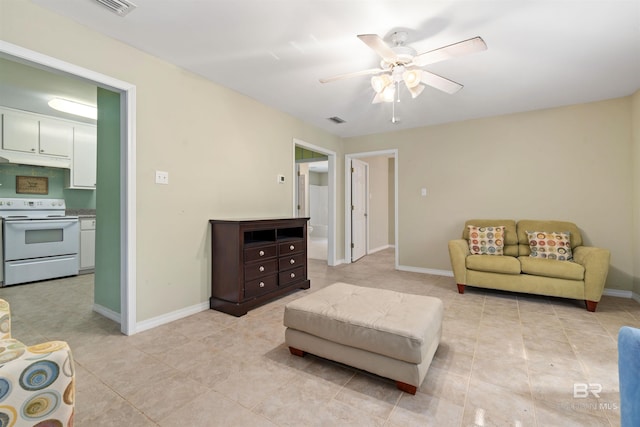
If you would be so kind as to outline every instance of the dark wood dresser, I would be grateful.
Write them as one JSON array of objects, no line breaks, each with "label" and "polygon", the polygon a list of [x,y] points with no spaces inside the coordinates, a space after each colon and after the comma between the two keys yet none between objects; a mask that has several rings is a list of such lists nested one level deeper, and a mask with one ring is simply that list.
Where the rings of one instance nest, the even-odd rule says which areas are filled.
[{"label": "dark wood dresser", "polygon": [[298,288],[307,289],[311,286],[307,276],[307,222],[309,218],[278,218],[274,219],[210,220],[211,230],[211,248],[212,280],[211,287],[210,308],[237,316],[245,315],[248,310]]}]

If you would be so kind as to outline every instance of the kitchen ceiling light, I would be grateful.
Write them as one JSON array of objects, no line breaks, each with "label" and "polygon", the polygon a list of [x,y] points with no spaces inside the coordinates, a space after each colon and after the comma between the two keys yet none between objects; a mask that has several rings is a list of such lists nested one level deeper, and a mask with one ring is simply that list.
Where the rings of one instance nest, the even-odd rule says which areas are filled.
[{"label": "kitchen ceiling light", "polygon": [[53,109],[71,114],[96,120],[97,118],[97,109],[96,107],[67,100],[59,98],[55,98],[48,102],[48,105]]}]

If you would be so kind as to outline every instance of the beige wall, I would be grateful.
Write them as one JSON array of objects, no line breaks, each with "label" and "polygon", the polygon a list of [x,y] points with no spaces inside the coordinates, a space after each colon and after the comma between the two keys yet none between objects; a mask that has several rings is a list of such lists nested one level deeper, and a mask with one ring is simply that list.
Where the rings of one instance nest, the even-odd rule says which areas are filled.
[{"label": "beige wall", "polygon": [[634,291],[640,298],[640,89],[632,97],[632,130],[633,146],[632,151],[633,173],[633,196],[632,198],[634,210],[634,226],[632,235],[635,237],[634,242],[634,255],[633,259],[634,271]]},{"label": "beige wall", "polygon": [[[0,39],[133,84],[137,86],[137,320],[141,321],[208,301],[210,295],[209,238],[208,219],[224,217],[280,216],[291,215],[293,203],[293,138],[338,152],[338,170],[343,170],[340,139],[248,98],[79,25],[74,22],[21,0],[0,0]],[[170,185],[154,184],[154,170],[168,171]],[[338,211],[343,212],[343,178],[338,174]],[[276,184],[276,174],[285,174],[287,185]],[[339,217],[337,230],[343,230],[343,221]],[[342,244],[338,244],[338,258],[342,258]]]},{"label": "beige wall", "polygon": [[[575,222],[582,230],[586,243],[609,248],[612,252],[611,267],[607,287],[631,291],[633,271],[632,207],[633,203],[631,148],[631,97],[600,102],[503,116],[347,139],[344,153],[351,153],[398,148],[399,224],[399,265],[446,272],[451,270],[447,249],[448,240],[459,237],[465,220],[471,218],[555,219]],[[420,197],[421,187],[427,187],[428,197]]]}]

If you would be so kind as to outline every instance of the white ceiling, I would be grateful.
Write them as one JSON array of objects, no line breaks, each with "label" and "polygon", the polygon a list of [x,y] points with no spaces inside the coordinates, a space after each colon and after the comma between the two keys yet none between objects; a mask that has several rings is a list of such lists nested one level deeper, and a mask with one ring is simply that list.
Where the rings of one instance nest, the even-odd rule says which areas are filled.
[{"label": "white ceiling", "polygon": [[[138,7],[124,18],[110,12],[94,0],[32,0],[36,4],[207,78],[339,136],[363,135],[482,117],[588,102],[630,95],[640,88],[640,0],[457,0],[439,1],[375,0],[134,0]],[[388,40],[390,33],[400,29],[408,30],[408,43],[420,53],[476,36],[482,36],[489,50],[431,65],[425,69],[465,85],[461,91],[452,96],[428,87],[416,100],[404,95],[395,108],[400,124],[391,124],[391,104],[371,104],[373,92],[367,76],[321,84],[317,79],[379,66],[379,57],[357,38],[358,34],[375,33]],[[327,119],[334,115],[347,122],[337,125]]]}]

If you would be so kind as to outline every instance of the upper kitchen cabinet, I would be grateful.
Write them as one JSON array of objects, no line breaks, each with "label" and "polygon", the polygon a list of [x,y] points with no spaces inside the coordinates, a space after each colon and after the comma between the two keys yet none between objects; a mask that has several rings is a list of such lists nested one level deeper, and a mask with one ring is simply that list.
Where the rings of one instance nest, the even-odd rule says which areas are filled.
[{"label": "upper kitchen cabinet", "polygon": [[97,163],[97,139],[96,126],[86,125],[75,125],[73,131],[73,144],[72,165],[67,175],[67,188],[82,189],[96,189]]},{"label": "upper kitchen cabinet", "polygon": [[0,158],[12,163],[61,168],[67,169],[66,178],[66,188],[92,190],[96,188],[97,152],[97,126],[9,108],[0,107],[0,113],[2,120],[2,143],[0,151]]},{"label": "upper kitchen cabinet", "polygon": [[2,113],[2,150],[10,150],[34,154],[38,152],[39,144],[39,121],[37,117],[33,115],[26,114],[4,110],[0,110]]},{"label": "upper kitchen cabinet", "polygon": [[0,112],[2,116],[2,148],[0,152],[0,156],[12,163],[65,168],[70,168],[73,142],[74,123],[37,114],[4,108],[0,108]]},{"label": "upper kitchen cabinet", "polygon": [[43,155],[59,156],[68,158],[71,157],[74,140],[74,125],[66,122],[50,119],[40,119],[40,141],[39,152]]}]

